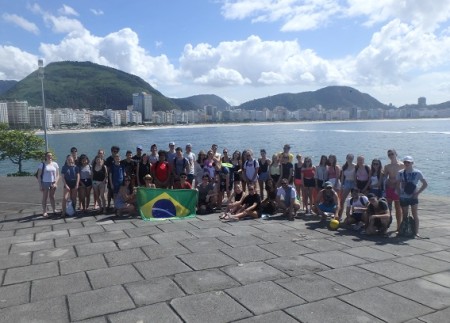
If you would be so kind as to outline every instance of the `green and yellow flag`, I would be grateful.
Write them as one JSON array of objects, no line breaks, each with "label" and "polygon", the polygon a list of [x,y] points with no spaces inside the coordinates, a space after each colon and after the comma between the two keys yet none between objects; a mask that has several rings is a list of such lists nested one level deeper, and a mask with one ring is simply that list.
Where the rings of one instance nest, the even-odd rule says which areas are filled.
[{"label": "green and yellow flag", "polygon": [[185,218],[195,217],[196,213],[196,206],[198,198],[198,191],[191,189],[159,189],[139,187],[137,191],[137,203],[139,212],[143,220],[159,220]]}]

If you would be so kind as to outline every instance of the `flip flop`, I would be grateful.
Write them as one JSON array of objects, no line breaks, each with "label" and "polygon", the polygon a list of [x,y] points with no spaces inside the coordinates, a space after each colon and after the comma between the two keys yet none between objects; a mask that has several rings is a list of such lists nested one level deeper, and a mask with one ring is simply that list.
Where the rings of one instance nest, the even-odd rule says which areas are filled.
[{"label": "flip flop", "polygon": [[218,219],[225,219],[228,215],[228,213],[224,213],[218,217],[220,218]]},{"label": "flip flop", "polygon": [[223,221],[224,222],[235,222],[239,221],[239,218],[235,217],[231,215],[226,215],[228,216],[224,218]]}]

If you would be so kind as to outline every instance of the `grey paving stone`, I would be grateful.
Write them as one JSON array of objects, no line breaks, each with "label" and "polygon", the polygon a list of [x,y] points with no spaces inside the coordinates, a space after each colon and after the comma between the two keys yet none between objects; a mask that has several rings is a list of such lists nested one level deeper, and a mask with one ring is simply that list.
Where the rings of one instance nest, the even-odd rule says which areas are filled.
[{"label": "grey paving stone", "polygon": [[33,241],[20,243],[16,244],[12,244],[11,248],[10,253],[20,253],[30,251],[34,251],[38,250],[54,248],[54,245],[53,240],[45,240],[41,241]]},{"label": "grey paving stone", "polygon": [[52,239],[59,238],[68,237],[69,235],[68,230],[56,230],[58,231],[53,231],[38,233],[36,234],[35,239],[36,241]]},{"label": "grey paving stone", "polygon": [[219,228],[209,228],[207,229],[192,229],[188,231],[190,233],[196,237],[200,238],[213,237],[227,236],[231,236],[231,234]]},{"label": "grey paving stone", "polygon": [[182,261],[188,264],[188,265],[196,270],[199,270],[211,268],[221,267],[229,265],[236,264],[236,261],[222,253],[218,251],[217,252],[201,253],[196,253],[181,255],[178,256]]},{"label": "grey paving stone", "polygon": [[145,227],[140,227],[131,229],[127,229],[123,230],[130,238],[135,237],[149,235],[163,232],[156,226],[143,226]]},{"label": "grey paving stone", "polygon": [[319,272],[330,268],[326,266],[303,256],[296,256],[294,257],[280,257],[275,259],[267,260],[266,263],[278,269],[291,276],[297,276],[312,273]]},{"label": "grey paving stone", "polygon": [[365,269],[379,274],[394,280],[398,281],[405,280],[422,276],[427,275],[425,271],[401,264],[392,260],[386,260],[388,261],[383,261],[366,264],[358,265]]},{"label": "grey paving stone", "polygon": [[166,301],[174,298],[181,297],[185,295],[183,291],[170,279],[166,277],[160,277],[148,280],[125,284],[125,288],[129,293],[137,306],[147,305]]},{"label": "grey paving stone", "polygon": [[252,234],[255,236],[266,241],[267,242],[275,243],[275,242],[296,241],[300,241],[301,239],[298,235],[293,232],[289,231],[289,232],[266,233],[258,233]]},{"label": "grey paving stone", "polygon": [[101,253],[104,253],[118,250],[118,249],[115,243],[111,241],[103,241],[105,242],[100,242],[87,244],[77,245],[75,247],[79,256],[83,256]]},{"label": "grey paving stone", "polygon": [[360,323],[367,322],[382,322],[382,321],[358,309],[335,298],[329,298],[322,300],[286,309],[286,312],[302,322],[315,323],[331,322],[336,323],[341,323],[356,322]]},{"label": "grey paving stone", "polygon": [[29,234],[34,234],[49,231],[53,230],[52,229],[51,225],[48,225],[44,226],[32,227],[21,229],[19,229],[15,230],[15,235],[20,236],[20,235]]},{"label": "grey paving stone", "polygon": [[198,228],[191,223],[192,222],[186,221],[178,221],[176,222],[170,222],[166,223],[158,224],[156,226],[160,231],[165,232],[181,231],[186,230],[194,230]]},{"label": "grey paving stone", "polygon": [[373,245],[373,248],[393,254],[397,256],[410,256],[412,255],[425,253],[425,250],[417,248],[415,248],[405,244],[386,244],[382,245]]},{"label": "grey paving stone", "polygon": [[424,254],[428,257],[431,257],[435,259],[442,260],[449,262],[450,262],[450,251],[438,251],[440,252],[428,253]]},{"label": "grey paving stone", "polygon": [[66,303],[64,298],[58,298],[50,299],[37,302],[14,306],[9,307],[1,310],[1,316],[0,320],[3,322],[43,322],[56,323],[69,322],[69,320]]},{"label": "grey paving stone", "polygon": [[226,292],[248,309],[257,315],[305,303],[305,301],[287,290],[270,281],[260,282],[244,286],[227,289]]},{"label": "grey paving stone", "polygon": [[383,287],[383,288],[407,298],[435,309],[437,310],[446,308],[446,307],[450,306],[450,288],[439,285],[428,281],[423,279],[418,278],[389,285]]},{"label": "grey paving stone", "polygon": [[221,291],[217,292],[208,292],[208,293],[192,295],[180,298],[173,299],[170,304],[171,304],[184,321],[193,323],[197,322],[201,323],[208,322],[228,322],[251,316],[252,314],[229,296]]},{"label": "grey paving stone", "polygon": [[253,263],[240,264],[236,266],[229,266],[221,269],[226,273],[232,277],[236,280],[243,284],[247,284],[262,281],[272,280],[289,277],[287,275],[273,267],[270,266],[262,262],[251,262]]},{"label": "grey paving stone", "polygon": [[228,245],[220,240],[216,238],[203,238],[201,239],[191,239],[179,241],[179,243],[188,249],[193,252],[212,252],[218,249],[220,249],[228,247]]},{"label": "grey paving stone", "polygon": [[316,301],[322,299],[336,296],[344,294],[351,292],[351,290],[333,281],[315,274],[308,274],[306,275],[298,276],[285,279],[277,280],[276,283],[280,285],[309,302]]},{"label": "grey paving stone", "polygon": [[109,322],[114,323],[126,323],[130,322],[149,323],[181,323],[182,321],[171,309],[167,304],[163,303],[151,305],[132,310],[131,310],[108,316]]},{"label": "grey paving stone", "polygon": [[242,263],[257,261],[263,261],[269,259],[275,258],[275,255],[263,249],[258,246],[242,246],[244,247],[226,248],[221,249],[221,251],[234,259],[239,262]]},{"label": "grey paving stone", "polygon": [[61,238],[55,239],[55,245],[57,248],[75,245],[90,243],[91,241],[88,235],[79,235],[77,236],[69,237],[65,238]]},{"label": "grey paving stone", "polygon": [[135,307],[130,297],[122,286],[114,286],[100,289],[68,295],[68,299],[70,315],[72,320],[81,320],[102,315],[118,312],[134,308]]},{"label": "grey paving stone", "polygon": [[430,240],[431,242],[439,244],[445,246],[450,247],[450,237],[440,237],[436,238],[431,238]]},{"label": "grey paving stone", "polygon": [[10,285],[11,286],[0,287],[0,308],[10,307],[10,306],[23,304],[29,302],[30,288],[30,282],[25,282],[25,283]]},{"label": "grey paving stone", "polygon": [[3,285],[7,285],[22,282],[28,281],[55,276],[59,275],[58,266],[56,262],[51,262],[53,263],[48,263],[36,265],[32,265],[23,267],[11,268],[7,270],[4,280]]},{"label": "grey paving stone", "polygon": [[[448,246],[445,246],[440,244],[422,240],[416,239],[410,239],[412,240],[408,240],[408,245],[412,246],[413,247],[422,249],[431,252],[435,252],[447,249]],[[449,242],[450,244],[450,239]]]},{"label": "grey paving stone", "polygon": [[448,321],[448,319],[450,316],[450,307],[443,310],[438,311],[434,313],[430,314],[420,317],[420,322],[433,323],[440,323]]},{"label": "grey paving stone", "polygon": [[265,232],[270,233],[283,232],[292,230],[292,228],[281,223],[272,223],[272,221],[266,221],[261,224],[257,224],[253,226],[253,227]]},{"label": "grey paving stone", "polygon": [[219,240],[224,242],[232,247],[255,245],[267,244],[268,242],[264,240],[254,236],[250,235],[241,235],[239,236],[218,237]]},{"label": "grey paving stone", "polygon": [[340,268],[322,272],[318,273],[320,275],[334,281],[355,291],[361,290],[377,286],[385,285],[394,282],[394,281],[378,274],[355,266],[349,266],[351,267]]},{"label": "grey paving stone", "polygon": [[196,239],[196,237],[190,233],[186,231],[175,231],[171,232],[167,232],[152,234],[150,235],[152,239],[153,239],[162,245],[175,245],[179,244],[177,242],[182,240],[191,239]]},{"label": "grey paving stone", "polygon": [[393,254],[381,251],[377,249],[367,246],[363,246],[359,247],[353,248],[342,250],[342,251],[368,261],[372,261],[385,260],[395,258]]},{"label": "grey paving stone", "polygon": [[104,225],[103,224],[103,228],[107,231],[121,231],[127,229],[132,229],[136,228],[136,226],[129,222],[121,222],[112,224]]},{"label": "grey paving stone", "polygon": [[34,234],[26,234],[17,236],[12,236],[1,238],[0,239],[0,245],[13,244],[15,244],[25,242],[33,241],[34,237]]},{"label": "grey paving stone", "polygon": [[338,243],[325,239],[312,239],[310,240],[299,241],[298,244],[313,250],[321,252],[336,250],[340,250],[348,247],[347,246],[339,243]]},{"label": "grey paving stone", "polygon": [[141,237],[128,238],[115,241],[121,250],[134,248],[146,246],[157,245],[157,244],[154,240],[147,236],[139,236]]},{"label": "grey paving stone", "polygon": [[424,270],[431,273],[435,273],[447,270],[450,270],[450,263],[448,262],[442,261],[422,255],[414,255],[416,256],[404,257],[396,259],[394,261],[413,267]]},{"label": "grey paving stone", "polygon": [[106,268],[107,264],[102,254],[98,255],[93,255],[65,260],[60,261],[61,274],[63,275],[71,273],[96,269],[102,268]]},{"label": "grey paving stone", "polygon": [[42,299],[52,298],[85,291],[92,290],[85,274],[86,273],[76,273],[74,274],[66,275],[49,278],[38,280],[33,280],[31,288],[31,303]]},{"label": "grey paving stone", "polygon": [[7,222],[3,223],[2,230],[11,230],[18,229],[29,228],[33,226],[33,222],[32,221],[26,222],[19,222],[13,221],[15,222]]},{"label": "grey paving stone", "polygon": [[338,297],[345,301],[387,322],[402,322],[434,311],[428,307],[422,305],[410,300],[377,287],[369,289]]},{"label": "grey paving stone", "polygon": [[74,222],[72,223],[68,223],[54,224],[53,226],[53,230],[57,231],[58,230],[63,230],[74,229],[83,227],[82,224],[83,223]]},{"label": "grey paving stone", "polygon": [[199,219],[201,220],[191,222],[193,226],[194,226],[200,229],[213,228],[211,227],[222,228],[229,227],[230,225],[230,223],[225,223],[216,219],[218,219],[218,215],[216,215],[216,217],[211,220],[207,220]]},{"label": "grey paving stone", "polygon": [[237,321],[234,322],[239,323],[272,323],[277,322],[290,323],[294,323],[298,322],[298,321],[292,318],[292,317],[281,311],[275,311],[270,313],[256,316],[241,320]]},{"label": "grey paving stone", "polygon": [[[76,323],[108,323],[106,319],[106,316],[100,316],[98,317],[97,317],[85,320],[80,321],[76,321]],[[75,322],[74,320],[73,322]]]},{"label": "grey paving stone", "polygon": [[23,253],[14,254],[8,255],[0,256],[0,269],[4,269],[9,268],[23,266],[29,265],[31,262],[31,257],[32,253],[30,252],[25,252]]},{"label": "grey paving stone", "polygon": [[197,294],[210,291],[217,290],[239,286],[240,284],[219,270],[214,269],[212,270],[206,270],[177,274],[174,279],[183,289],[186,293],[191,294]]},{"label": "grey paving stone", "polygon": [[244,226],[236,226],[238,225],[233,226],[229,225],[231,226],[223,227],[220,229],[234,236],[248,235],[253,234],[260,234],[265,232],[253,226],[246,225]]},{"label": "grey paving stone", "polygon": [[43,250],[34,251],[33,254],[32,259],[32,263],[35,264],[61,260],[66,259],[68,259],[76,257],[75,251],[74,250],[72,246],[68,246],[70,247],[62,248],[58,248]]},{"label": "grey paving stone", "polygon": [[109,241],[121,239],[129,237],[122,231],[108,231],[104,232],[94,233],[89,235],[92,241],[92,242],[96,242]]},{"label": "grey paving stone", "polygon": [[117,251],[104,254],[105,257],[109,266],[116,266],[126,264],[130,264],[136,262],[150,260],[140,248],[135,248],[133,249],[129,249],[121,251]]},{"label": "grey paving stone", "polygon": [[190,268],[178,259],[174,257],[165,258],[135,263],[134,265],[141,274],[147,279],[158,277],[167,276],[183,272],[191,271],[191,268]]},{"label": "grey paving stone", "polygon": [[170,257],[183,254],[190,253],[190,251],[178,243],[174,245],[165,245],[149,246],[140,248],[146,253],[146,255],[151,259],[157,259],[161,258]]},{"label": "grey paving stone", "polygon": [[132,282],[139,281],[143,279],[142,277],[136,270],[132,265],[123,265],[109,268],[105,268],[88,271],[86,272],[93,287],[95,289]]},{"label": "grey paving stone", "polygon": [[310,254],[304,256],[324,264],[332,268],[339,268],[366,263],[367,261],[357,257],[348,254],[338,250],[333,251],[321,252]]},{"label": "grey paving stone", "polygon": [[0,239],[2,238],[11,237],[13,236],[15,231],[13,230],[10,230],[6,231],[0,231]]},{"label": "grey paving stone", "polygon": [[103,232],[105,231],[102,226],[97,225],[95,226],[86,227],[71,229],[69,229],[69,233],[71,237],[74,236],[80,235],[84,235],[96,233]]},{"label": "grey paving stone", "polygon": [[260,247],[278,256],[284,257],[288,257],[302,255],[308,253],[316,252],[315,251],[293,242],[288,241],[286,242],[282,242],[260,245]]},{"label": "grey paving stone", "polygon": [[427,276],[422,277],[422,278],[427,280],[438,284],[450,288],[450,272],[448,271],[440,273],[439,273]]}]

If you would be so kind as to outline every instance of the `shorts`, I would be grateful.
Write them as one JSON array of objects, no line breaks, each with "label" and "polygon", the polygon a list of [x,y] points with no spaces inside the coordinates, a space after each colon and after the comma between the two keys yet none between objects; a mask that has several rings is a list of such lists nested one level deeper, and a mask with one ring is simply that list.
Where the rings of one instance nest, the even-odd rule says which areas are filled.
[{"label": "shorts", "polygon": [[390,187],[386,187],[386,199],[393,201],[399,201],[399,196],[396,191],[395,188]]},{"label": "shorts", "polygon": [[382,196],[382,192],[383,193],[381,189],[377,188],[371,188],[369,192],[374,194],[379,198],[383,197]]},{"label": "shorts", "polygon": [[75,180],[73,181],[66,181],[67,186],[71,189],[74,189],[76,186],[76,182]]},{"label": "shorts", "polygon": [[418,199],[416,198],[402,198],[404,197],[400,198],[400,206],[402,207],[413,206],[418,204]]},{"label": "shorts", "polygon": [[363,191],[367,184],[368,184],[368,179],[367,181],[363,181],[357,180],[356,183],[357,188],[361,191]]},{"label": "shorts", "polygon": [[280,177],[280,175],[278,174],[273,174],[271,175],[270,175],[273,180],[275,183],[275,185],[278,181]]},{"label": "shorts", "polygon": [[326,205],[322,203],[321,202],[318,206],[318,207],[322,212],[326,212],[333,213],[336,211],[337,206],[335,204],[333,205]]},{"label": "shorts", "polygon": [[355,181],[351,180],[344,180],[343,184],[343,188],[347,190],[350,190],[356,187],[355,185]]},{"label": "shorts", "polygon": [[266,181],[269,177],[269,173],[267,172],[263,172],[258,175],[258,180],[262,181]]},{"label": "shorts", "polygon": [[319,189],[323,188],[324,180],[321,180],[317,179],[317,186]]},{"label": "shorts", "polygon": [[315,187],[315,179],[313,178],[304,178],[303,183],[304,187]]},{"label": "shorts", "polygon": [[82,184],[86,187],[88,187],[92,186],[92,179],[90,178],[85,178],[87,179],[82,179],[80,180]]},{"label": "shorts", "polygon": [[362,219],[363,213],[353,213],[351,217],[357,221],[357,222],[362,221]]},{"label": "shorts", "polygon": [[41,182],[41,187],[42,185],[43,190],[49,190],[51,187],[55,182]]},{"label": "shorts", "polygon": [[302,180],[300,179],[296,179],[295,177],[294,182],[294,184],[297,186],[301,186],[302,184]]}]

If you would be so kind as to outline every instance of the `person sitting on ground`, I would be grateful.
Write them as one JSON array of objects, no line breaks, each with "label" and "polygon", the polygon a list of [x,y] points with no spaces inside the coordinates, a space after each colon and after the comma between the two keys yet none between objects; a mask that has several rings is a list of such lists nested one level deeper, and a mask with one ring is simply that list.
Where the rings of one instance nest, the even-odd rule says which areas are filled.
[{"label": "person sitting on ground", "polygon": [[114,202],[115,207],[116,211],[116,215],[120,216],[124,214],[128,214],[133,215],[136,213],[136,196],[131,187],[131,178],[126,176],[123,182],[119,189],[119,192],[115,195]]},{"label": "person sitting on ground", "polygon": [[276,213],[277,209],[277,188],[274,180],[270,177],[265,181],[265,188],[267,196],[266,198],[262,200],[261,205],[262,203],[262,212],[264,218],[264,215],[272,215]]},{"label": "person sitting on ground", "polygon": [[392,222],[392,217],[389,212],[387,201],[383,198],[379,199],[375,194],[369,193],[367,196],[370,203],[367,209],[368,221],[368,225],[366,231],[367,234],[376,234],[377,232],[381,234],[386,234],[387,230]]},{"label": "person sitting on ground", "polygon": [[300,204],[297,199],[296,189],[291,185],[289,185],[288,179],[284,178],[281,181],[281,187],[278,188],[276,197],[277,207],[283,211],[283,215],[288,217],[288,221],[294,221],[295,214],[300,208]]},{"label": "person sitting on ground", "polygon": [[179,180],[174,182],[174,189],[192,189],[192,188],[191,184],[187,181],[187,174],[185,173],[180,173],[179,176]]},{"label": "person sitting on ground", "polygon": [[365,195],[361,194],[357,188],[351,188],[351,196],[348,200],[346,204],[346,219],[344,220],[344,224],[349,225],[355,224],[355,230],[359,230],[363,225],[367,228],[368,220],[366,212],[369,203],[368,199]]},{"label": "person sitting on ground", "polygon": [[145,183],[144,187],[147,188],[156,188],[156,186],[153,182],[153,179],[151,175],[150,174],[146,174],[144,177],[144,183]]},{"label": "person sitting on ground", "polygon": [[242,188],[241,184],[238,183],[234,185],[234,190],[229,199],[225,211],[220,217],[222,220],[228,213],[234,214],[239,209],[241,201],[245,195],[245,193]]},{"label": "person sitting on ground", "polygon": [[339,213],[340,205],[338,195],[333,189],[333,185],[330,181],[324,182],[324,188],[318,193],[317,198],[316,204],[314,207],[315,211],[322,217],[321,222],[326,222],[327,213],[333,213],[332,219],[339,219]]},{"label": "person sitting on ground", "polygon": [[215,205],[215,188],[213,184],[208,180],[210,179],[208,174],[204,174],[202,178],[202,182],[198,184],[196,188],[199,192],[198,197],[197,210],[198,214],[205,214],[212,213]]},{"label": "person sitting on ground", "polygon": [[261,200],[259,195],[256,191],[255,184],[249,184],[247,188],[248,188],[248,194],[241,201],[241,206],[235,215],[227,214],[222,220],[229,221],[238,221],[244,218],[249,217],[256,219],[256,218],[260,217],[261,211]]}]

